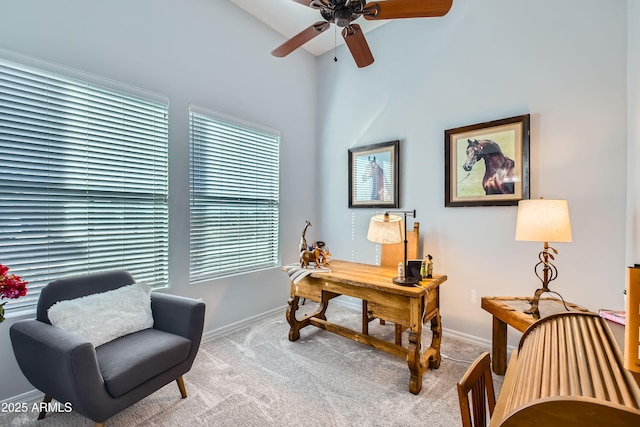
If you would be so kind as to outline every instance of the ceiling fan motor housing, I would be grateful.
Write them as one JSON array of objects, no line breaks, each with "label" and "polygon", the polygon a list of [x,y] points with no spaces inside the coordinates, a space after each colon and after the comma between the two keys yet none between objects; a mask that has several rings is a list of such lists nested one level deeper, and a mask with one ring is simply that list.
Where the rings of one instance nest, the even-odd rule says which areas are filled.
[{"label": "ceiling fan motor housing", "polygon": [[323,18],[329,22],[333,22],[340,27],[347,27],[352,22],[360,17],[363,13],[363,9],[366,3],[366,0],[329,0],[328,2],[324,1],[320,11]]},{"label": "ceiling fan motor housing", "polygon": [[345,27],[349,25],[352,21],[357,18],[357,15],[354,15],[349,8],[344,7],[335,11],[335,22],[337,26],[341,27]]}]

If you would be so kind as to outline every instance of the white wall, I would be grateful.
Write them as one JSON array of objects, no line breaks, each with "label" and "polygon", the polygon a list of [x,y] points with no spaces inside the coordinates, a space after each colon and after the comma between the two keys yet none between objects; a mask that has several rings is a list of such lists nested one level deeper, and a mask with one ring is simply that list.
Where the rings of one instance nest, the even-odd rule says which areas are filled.
[{"label": "white wall", "polygon": [[[393,21],[367,35],[376,61],[370,68],[356,69],[345,47],[338,48],[339,62],[333,63],[333,51],[315,60],[301,49],[283,60],[268,55],[284,39],[225,0],[151,0],[96,2],[81,0],[0,0],[0,48],[71,67],[162,94],[170,99],[171,189],[171,293],[205,298],[209,331],[286,304],[289,286],[279,270],[241,276],[195,286],[188,286],[188,190],[187,107],[192,103],[282,131],[282,260],[292,262],[305,218],[313,223],[307,238],[326,240],[336,258],[376,263],[377,247],[365,239],[371,209],[347,209],[347,148],[395,139],[402,139],[402,208],[417,209],[425,251],[435,256],[435,272],[449,275],[442,294],[443,327],[489,339],[491,318],[479,308],[481,295],[530,295],[539,284],[531,272],[541,244],[514,241],[516,207],[444,208],[444,129],[526,113],[532,114],[531,197],[568,198],[572,215],[574,243],[557,244],[560,278],[551,285],[569,300],[596,309],[600,307],[621,308],[625,264],[639,260],[640,249],[625,249],[626,177],[627,140],[631,149],[639,144],[639,33],[632,23],[640,20],[640,9],[634,0],[582,0],[515,2],[508,0],[456,0],[449,16],[439,19]],[[12,317],[0,325],[0,369],[3,373],[0,400],[32,389],[17,369],[7,334]],[[635,191],[630,191],[629,218],[636,218],[640,203],[633,194],[640,185],[630,167]],[[629,137],[627,133],[627,51],[629,65]]]},{"label": "white wall", "polygon": [[[305,218],[315,222],[316,200],[306,177],[315,177],[315,163],[312,159],[315,145],[315,58],[302,50],[284,60],[272,57],[269,52],[285,39],[226,0],[113,0],[106,2],[78,0],[0,0],[0,49],[61,65],[164,95],[170,102],[170,286],[167,292],[204,299],[207,305],[205,330],[210,331],[286,305],[289,290],[286,275],[277,269],[189,286],[188,169],[188,105],[193,104],[281,131],[281,236],[282,260],[294,259]],[[9,327],[17,318],[11,318],[0,325],[0,370],[2,374],[1,400],[33,389],[18,371],[9,340]]]},{"label": "white wall", "polygon": [[434,255],[434,272],[449,275],[442,289],[441,302],[444,327],[486,339],[491,337],[491,317],[479,307],[481,295],[531,295],[540,283],[532,272],[542,243],[514,241],[516,207],[444,208],[444,129],[531,113],[531,198],[566,198],[569,202],[574,242],[556,245],[559,277],[551,286],[568,300],[594,310],[604,307],[622,309],[626,261],[625,248],[627,127],[627,0],[583,0],[516,2],[509,0],[457,0],[447,17],[395,21],[366,34],[376,62],[366,69],[357,69],[345,48],[338,49],[339,62],[333,63],[333,51],[320,58],[319,123],[320,173],[324,181],[320,204],[324,237],[335,257],[375,263],[377,246],[365,240],[372,209],[347,209],[347,148],[396,139],[401,139],[401,209],[416,209],[425,253]]}]

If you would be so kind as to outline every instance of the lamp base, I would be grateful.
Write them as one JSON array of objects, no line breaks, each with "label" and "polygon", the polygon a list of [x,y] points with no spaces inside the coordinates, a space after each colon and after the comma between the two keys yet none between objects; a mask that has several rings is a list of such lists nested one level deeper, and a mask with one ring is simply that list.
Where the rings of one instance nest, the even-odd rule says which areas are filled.
[{"label": "lamp base", "polygon": [[[544,249],[539,254],[539,261],[534,268],[535,273],[542,283],[542,288],[537,289],[531,301],[531,307],[523,312],[531,315],[536,319],[540,319],[539,302],[541,295],[545,293],[551,292],[556,294],[562,298],[557,292],[551,291],[548,286],[550,282],[556,279],[558,274],[557,269],[554,264],[549,261],[549,259],[554,259],[553,255],[548,252],[550,250],[557,254],[557,250],[549,246],[545,240],[544,245]],[[539,271],[539,267],[542,267],[542,272]]]},{"label": "lamp base", "polygon": [[536,319],[540,319],[539,304],[540,297],[543,293],[550,292],[547,286],[536,290],[534,296],[531,301],[531,307],[523,312],[531,315]]},{"label": "lamp base", "polygon": [[536,290],[534,296],[531,300],[531,306],[529,309],[522,311],[526,314],[532,315],[534,319],[540,319],[541,317],[539,309],[539,303],[542,294],[547,293],[552,293],[558,296],[562,302],[562,303],[567,311],[570,311],[569,307],[567,307],[566,303],[562,295],[557,292],[550,290],[547,286]]},{"label": "lamp base", "polygon": [[401,286],[413,286],[419,283],[419,279],[415,277],[407,277],[403,278],[395,277],[393,279],[393,283],[394,283]]}]

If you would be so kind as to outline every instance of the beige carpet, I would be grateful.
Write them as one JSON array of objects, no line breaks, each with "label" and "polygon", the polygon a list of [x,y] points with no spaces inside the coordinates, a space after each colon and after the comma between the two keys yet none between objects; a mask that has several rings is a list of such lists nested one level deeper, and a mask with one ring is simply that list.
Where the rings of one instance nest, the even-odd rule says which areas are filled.
[{"label": "beige carpet", "polygon": [[[270,426],[403,426],[455,427],[461,425],[455,384],[465,371],[469,362],[489,349],[444,336],[442,346],[443,362],[438,370],[429,371],[424,375],[422,392],[416,396],[408,392],[409,370],[404,360],[311,326],[303,329],[299,341],[291,342],[287,340],[288,326],[284,313],[260,321],[249,327],[203,343],[192,369],[184,378],[189,398],[181,399],[175,382],[108,420],[107,427],[154,426],[253,426],[257,427]],[[0,414],[0,426],[91,426],[92,422],[75,413],[50,413],[43,421],[36,421],[37,413],[29,412],[17,414]],[[332,305],[327,312],[328,320],[359,330],[360,313],[338,305]],[[370,326],[370,333],[393,340],[393,325],[380,325],[375,320]],[[313,310],[314,305],[307,303],[299,312],[298,317]],[[423,341],[430,344],[432,334],[426,326]],[[501,377],[494,377],[498,390]]]}]

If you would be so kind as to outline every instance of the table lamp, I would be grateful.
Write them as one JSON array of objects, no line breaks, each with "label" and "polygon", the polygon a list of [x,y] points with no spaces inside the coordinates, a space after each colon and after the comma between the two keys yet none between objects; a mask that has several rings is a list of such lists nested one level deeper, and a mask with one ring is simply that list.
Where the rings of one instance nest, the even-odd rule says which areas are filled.
[{"label": "table lamp", "polygon": [[559,251],[549,246],[549,242],[572,242],[568,204],[566,200],[541,199],[521,200],[518,204],[516,232],[516,241],[533,241],[544,242],[544,248],[539,254],[539,261],[534,268],[535,275],[542,281],[542,288],[537,289],[531,302],[531,307],[525,313],[531,314],[536,318],[540,318],[539,307],[539,301],[541,294],[549,292],[554,293],[561,297],[559,293],[549,290],[549,283],[557,278],[558,272],[556,267],[549,260],[555,260],[554,255]]},{"label": "table lamp", "polygon": [[[367,236],[368,240],[376,243],[385,244],[392,244],[404,242],[404,277],[393,277],[393,283],[403,286],[411,286],[415,285],[419,282],[419,278],[407,276],[408,267],[407,264],[407,243],[406,220],[407,216],[416,217],[416,210],[411,211],[388,211],[383,215],[376,215],[371,218]],[[399,213],[404,215],[404,224],[402,217],[395,215],[389,215],[392,213]]]}]

